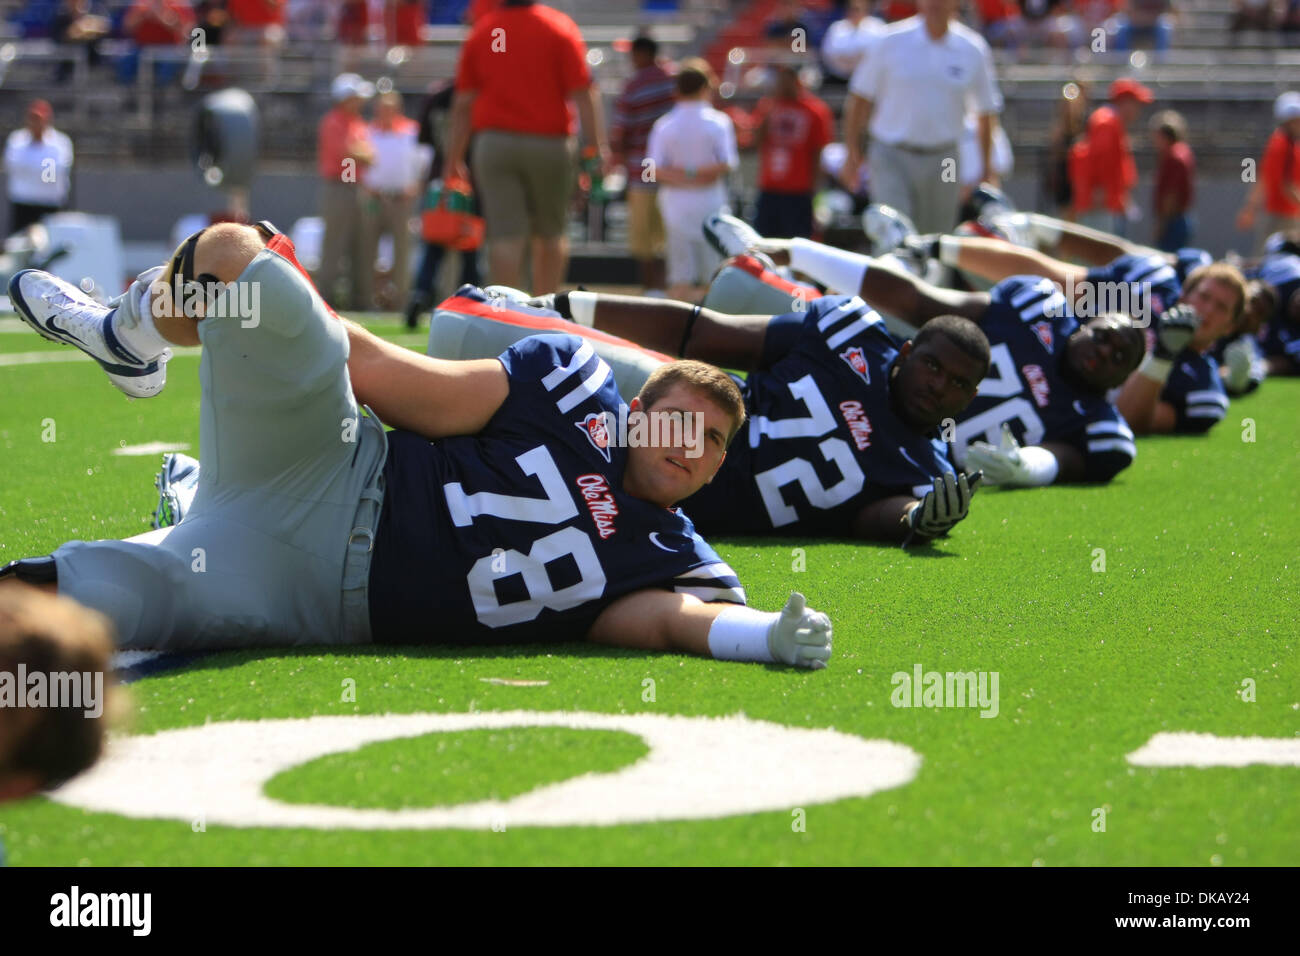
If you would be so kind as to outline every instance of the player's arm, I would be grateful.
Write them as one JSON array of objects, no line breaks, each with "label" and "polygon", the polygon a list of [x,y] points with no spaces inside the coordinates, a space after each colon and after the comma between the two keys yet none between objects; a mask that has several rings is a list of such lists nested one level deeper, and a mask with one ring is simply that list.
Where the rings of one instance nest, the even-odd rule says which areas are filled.
[{"label": "player's arm", "polygon": [[802,594],[794,593],[781,613],[767,613],[727,602],[705,602],[691,595],[662,590],[641,590],[617,599],[600,614],[587,633],[587,640],[612,646],[669,652],[684,652],[721,659],[754,661],[824,668],[832,650],[832,631],[829,617],[806,607]]},{"label": "player's arm", "polygon": [[712,363],[725,368],[748,370],[757,367],[762,355],[767,328],[773,317],[766,315],[729,315],[678,301],[580,291],[534,299],[539,306],[553,309],[579,324],[616,335],[658,352]]},{"label": "player's arm", "polygon": [[1173,405],[1159,399],[1172,371],[1175,358],[1188,345],[1199,324],[1199,319],[1195,311],[1188,305],[1176,305],[1157,317],[1155,322],[1156,334],[1156,348],[1147,354],[1142,363],[1126,380],[1114,404],[1137,435],[1172,432],[1177,424],[1177,412]]},{"label": "player's arm", "polygon": [[1088,269],[1046,255],[1035,250],[1015,246],[1001,240],[978,237],[964,237],[942,236],[937,239],[938,260],[946,264],[995,282],[1017,275],[1031,274],[1046,277],[1064,290],[1085,280]]},{"label": "player's arm", "polygon": [[1150,253],[1155,251],[1112,234],[1039,213],[1012,213],[1003,217],[1010,226],[1023,230],[1029,237],[1038,251],[1059,259],[1071,259],[1080,260],[1090,266],[1104,266],[1121,255]]},{"label": "player's arm", "polygon": [[952,314],[978,322],[988,308],[990,297],[985,293],[969,293],[937,287],[877,259],[804,239],[784,240],[763,239],[754,249],[770,256],[777,264],[785,264],[827,288],[847,294],[855,292],[872,308],[918,325],[940,315]]},{"label": "player's arm", "polygon": [[357,402],[370,406],[385,423],[431,438],[475,434],[484,428],[509,395],[509,380],[503,364],[497,359],[454,361],[432,358],[382,340],[355,323],[345,320],[349,341],[348,369]]}]

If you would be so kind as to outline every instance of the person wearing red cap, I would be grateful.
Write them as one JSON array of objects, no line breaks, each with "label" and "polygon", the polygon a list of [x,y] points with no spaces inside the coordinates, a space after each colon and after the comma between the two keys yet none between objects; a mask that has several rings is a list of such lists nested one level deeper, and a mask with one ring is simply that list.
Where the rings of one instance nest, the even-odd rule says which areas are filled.
[{"label": "person wearing red cap", "polygon": [[28,107],[25,126],[11,133],[7,139],[4,157],[11,211],[9,234],[17,232],[64,207],[69,195],[74,152],[70,137],[51,126],[52,108],[46,100],[36,99]]},{"label": "person wearing red cap", "polygon": [[1130,194],[1137,181],[1137,171],[1127,131],[1138,119],[1144,105],[1154,102],[1154,96],[1148,87],[1131,78],[1121,78],[1111,84],[1109,92],[1110,104],[1099,107],[1090,116],[1085,137],[1071,149],[1069,165],[1075,216],[1083,224],[1119,235],[1125,235],[1128,216],[1133,204]]}]

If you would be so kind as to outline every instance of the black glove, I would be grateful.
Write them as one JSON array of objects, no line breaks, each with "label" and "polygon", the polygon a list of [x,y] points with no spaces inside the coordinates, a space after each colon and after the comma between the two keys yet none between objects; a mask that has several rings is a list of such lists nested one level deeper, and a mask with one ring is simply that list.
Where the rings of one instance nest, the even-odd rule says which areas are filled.
[{"label": "black glove", "polygon": [[921,263],[938,259],[940,234],[926,234],[924,235],[912,235],[905,237],[898,250],[905,253],[912,259]]},{"label": "black glove", "polygon": [[1155,358],[1171,360],[1187,348],[1199,325],[1200,319],[1195,310],[1188,304],[1177,304],[1157,316],[1155,327],[1156,337]]}]

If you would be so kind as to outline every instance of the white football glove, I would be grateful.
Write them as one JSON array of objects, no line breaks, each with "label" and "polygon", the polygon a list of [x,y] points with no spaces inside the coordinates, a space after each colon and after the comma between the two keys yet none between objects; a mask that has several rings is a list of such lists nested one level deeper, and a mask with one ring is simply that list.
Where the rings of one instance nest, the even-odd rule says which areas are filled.
[{"label": "white football glove", "polygon": [[1245,337],[1239,337],[1230,343],[1224,350],[1224,361],[1229,373],[1224,382],[1227,391],[1234,395],[1243,393],[1251,381],[1254,368],[1255,352],[1251,342]]},{"label": "white football glove", "polygon": [[786,664],[817,669],[826,667],[832,651],[832,625],[827,615],[806,607],[805,596],[798,592],[793,592],[775,622],[770,626],[767,637],[768,649],[774,659]]},{"label": "white football glove", "polygon": [[910,544],[913,534],[929,538],[944,534],[968,514],[972,497],[983,477],[980,472],[955,476],[951,472],[934,479],[933,487],[916,506],[907,513],[907,520],[911,533],[904,545]]},{"label": "white football glove", "polygon": [[966,453],[966,466],[980,468],[989,482],[996,485],[1015,487],[1026,487],[1050,484],[1057,475],[1059,468],[1056,458],[1051,452],[1038,446],[1021,447],[1008,425],[1003,423],[1000,448],[983,441],[972,442]]}]

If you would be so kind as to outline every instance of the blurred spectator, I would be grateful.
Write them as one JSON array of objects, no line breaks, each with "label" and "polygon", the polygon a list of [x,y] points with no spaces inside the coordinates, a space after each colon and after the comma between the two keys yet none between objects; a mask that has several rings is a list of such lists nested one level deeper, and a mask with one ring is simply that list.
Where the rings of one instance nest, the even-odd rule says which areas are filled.
[{"label": "blurred spectator", "polygon": [[1243,30],[1254,30],[1267,31],[1273,29],[1275,17],[1273,7],[1273,0],[1235,0],[1233,16],[1230,25],[1231,32],[1235,34]]},{"label": "blurred spectator", "polygon": [[226,6],[229,17],[229,26],[227,37],[228,43],[254,46],[267,45],[278,46],[283,42],[285,34],[286,10],[286,0],[226,0]]},{"label": "blurred spectator", "polygon": [[846,190],[855,187],[862,155],[861,134],[866,127],[871,135],[870,175],[873,201],[890,205],[910,218],[922,233],[949,231],[955,224],[961,197],[958,171],[953,168],[966,114],[973,111],[978,117],[980,180],[999,185],[991,163],[994,123],[1002,104],[988,44],[978,33],[953,19],[957,0],[921,0],[919,16],[890,26],[853,73],[845,106],[844,137],[849,156],[840,174]]},{"label": "blurred spectator", "polygon": [[871,14],[872,0],[849,0],[843,19],[835,21],[828,29],[822,42],[821,52],[828,76],[847,82],[857,64],[872,41],[885,30],[885,22]]},{"label": "blurred spectator", "polygon": [[390,281],[396,289],[404,290],[408,288],[412,221],[420,188],[426,172],[426,153],[421,152],[418,142],[418,124],[401,113],[401,94],[391,90],[376,99],[375,115],[368,132],[374,153],[374,161],[366,170],[362,179],[366,194],[363,209],[366,243],[363,249],[363,261],[374,263],[381,235],[390,235],[394,244]]},{"label": "blurred spectator", "polygon": [[[578,108],[587,155],[604,168],[609,162],[600,101],[587,62],[587,49],[576,23],[565,14],[532,0],[509,0],[476,23],[461,47],[448,143],[447,172],[468,180],[465,158],[471,131],[475,138],[471,162],[486,225],[490,282],[522,288],[525,253],[531,241],[532,291],[538,295],[554,291],[566,275],[568,255],[567,221],[575,174],[572,152],[573,119],[570,101]],[[500,35],[510,38],[503,48],[497,45]]]},{"label": "blurred spectator", "polygon": [[916,15],[918,11],[917,3],[913,0],[886,0],[883,11],[883,16],[886,22],[891,24],[911,17]]},{"label": "blurred spectator", "polygon": [[1289,35],[1300,31],[1300,0],[1287,0],[1284,12],[1281,19],[1281,28],[1284,35],[1284,43],[1289,46],[1294,45],[1295,41]]},{"label": "blurred spectator", "polygon": [[[1084,25],[1085,19],[1090,19],[1094,15],[1083,8],[1086,4],[1072,3],[1068,0],[1020,0],[1024,41],[1030,45],[1047,46],[1059,49],[1070,49],[1083,43],[1087,35]],[[1107,0],[1101,0],[1106,11],[1097,22],[1098,26],[1111,12]]]},{"label": "blurred spectator", "polygon": [[991,47],[1018,48],[1025,40],[1025,26],[1017,0],[974,0],[974,6],[978,12],[980,31]]},{"label": "blurred spectator", "polygon": [[464,22],[468,25],[473,26],[481,19],[501,6],[503,0],[471,0],[464,12]]},{"label": "blurred spectator", "polygon": [[230,16],[227,7],[227,0],[200,0],[194,7],[197,27],[204,31],[204,42],[209,46],[220,45],[224,38],[226,30],[230,22]]},{"label": "blurred spectator", "polygon": [[334,36],[331,15],[330,5],[323,0],[287,0],[285,23],[288,41],[292,43],[317,43],[323,40],[332,40]]},{"label": "blurred spectator", "polygon": [[646,290],[663,290],[665,281],[663,258],[665,239],[664,224],[657,205],[655,184],[644,163],[649,133],[655,122],[672,108],[674,101],[675,79],[657,60],[658,45],[650,36],[640,35],[631,45],[631,57],[635,72],[626,82],[614,105],[611,123],[610,146],[614,161],[624,164],[627,178],[628,238],[629,251],[638,262],[640,283]]},{"label": "blurred spectator", "polygon": [[677,76],[677,103],[653,125],[646,149],[659,187],[658,202],[667,233],[667,275],[669,297],[685,300],[697,297],[720,260],[703,236],[703,223],[715,213],[728,211],[726,177],[739,165],[734,128],[730,117],[709,105],[716,82],[710,66],[702,58],[685,60]]},{"label": "blurred spectator", "polygon": [[1195,160],[1187,141],[1186,121],[1177,111],[1163,110],[1151,119],[1151,134],[1156,151],[1157,169],[1153,197],[1155,214],[1154,233],[1155,247],[1163,251],[1174,252],[1183,247],[1191,245],[1192,223],[1190,212],[1194,199]]},{"label": "blurred spectator", "polygon": [[1070,150],[1086,134],[1089,104],[1086,89],[1082,84],[1072,81],[1064,84],[1056,118],[1051,131],[1042,180],[1042,205],[1054,216],[1073,219],[1072,186],[1070,176]]},{"label": "blurred spectator", "polygon": [[51,126],[52,110],[48,101],[37,99],[29,104],[24,128],[13,131],[7,138],[4,157],[10,203],[10,219],[9,234],[19,231],[64,207],[69,197],[74,154],[70,137]]},{"label": "blurred spectator", "polygon": [[[56,43],[67,46],[85,47],[88,66],[93,69],[100,61],[99,42],[109,35],[111,28],[109,19],[93,6],[90,0],[63,0],[52,24],[52,36]],[[72,75],[74,67],[71,61],[61,61],[56,72],[56,82],[63,83]]]},{"label": "blurred spectator", "polygon": [[385,37],[387,45],[413,47],[422,45],[421,30],[427,21],[427,5],[425,0],[385,0]]},{"label": "blurred spectator", "polygon": [[1129,77],[1113,81],[1109,89],[1110,104],[1098,108],[1090,115],[1085,138],[1072,147],[1070,158],[1071,189],[1076,217],[1082,224],[1122,236],[1126,234],[1128,218],[1137,215],[1130,196],[1138,178],[1127,131],[1138,119],[1144,105],[1152,103],[1154,98],[1149,88]]},{"label": "blurred spectator", "polygon": [[1115,39],[1115,48],[1119,51],[1129,51],[1138,46],[1150,46],[1157,52],[1167,51],[1171,46],[1174,24],[1178,15],[1172,0],[1121,0],[1116,17],[1118,29]]},{"label": "blurred spectator", "polygon": [[[451,82],[432,85],[420,109],[418,142],[430,160],[429,172],[425,185],[444,176],[444,150],[440,148],[437,130],[437,115],[450,109],[454,88]],[[431,307],[435,298],[438,273],[448,247],[425,241],[421,262],[405,311],[406,327],[413,328],[418,327],[420,315]],[[458,284],[482,285],[478,264],[478,250],[458,252],[460,264],[460,276]]]},{"label": "blurred spectator", "polygon": [[[180,50],[187,50],[195,20],[191,6],[183,0],[138,0],[129,9],[123,22],[123,32],[133,40],[137,48],[118,60],[118,78],[124,82],[134,81],[138,71],[140,49],[148,47],[174,47]],[[184,67],[184,62],[179,58],[160,58],[155,62],[154,79],[158,85],[166,85],[176,78]]]},{"label": "blurred spectator", "polygon": [[796,39],[801,37],[804,50],[811,41],[811,31],[808,23],[803,14],[803,5],[797,0],[781,0],[774,16],[765,26],[764,31],[767,43],[774,48],[790,50]]},{"label": "blurred spectator", "polygon": [[1258,237],[1257,252],[1262,251],[1263,239],[1275,232],[1300,228],[1300,92],[1290,91],[1278,97],[1274,105],[1274,115],[1277,126],[1267,143],[1258,171],[1258,178],[1237,218],[1237,229],[1248,232],[1255,227],[1259,209],[1263,207],[1267,215]]},{"label": "blurred spectator", "polygon": [[759,188],[756,227],[760,234],[774,238],[810,237],[812,233],[812,200],[821,152],[833,138],[834,120],[829,107],[819,98],[805,90],[794,67],[787,65],[777,67],[777,87],[774,95],[760,101],[753,116],[758,124],[756,138],[760,153]]},{"label": "blurred spectator", "polygon": [[339,43],[349,46],[365,45],[368,41],[369,17],[368,0],[340,0],[336,25],[335,37]]},{"label": "blurred spectator", "polygon": [[[330,90],[335,106],[322,118],[318,128],[318,172],[321,182],[321,214],[324,221],[322,252],[316,283],[324,299],[338,309],[363,311],[372,308],[374,261],[365,257],[361,178],[375,159],[367,125],[361,115],[364,102],[374,94],[374,87],[355,74],[344,73],[334,79]],[[340,260],[347,256],[351,280],[348,298],[336,297],[335,287],[340,270]]]}]

